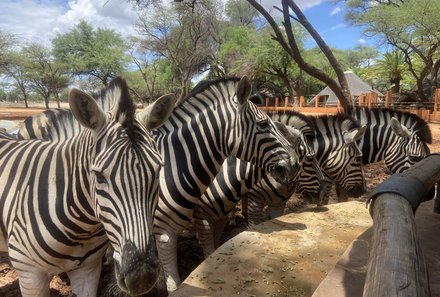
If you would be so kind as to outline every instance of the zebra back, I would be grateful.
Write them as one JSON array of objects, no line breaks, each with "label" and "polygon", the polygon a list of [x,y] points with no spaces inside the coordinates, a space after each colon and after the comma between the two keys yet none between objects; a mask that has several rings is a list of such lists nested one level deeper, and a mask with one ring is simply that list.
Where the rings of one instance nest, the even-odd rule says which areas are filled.
[{"label": "zebra back", "polygon": [[[27,118],[23,121],[17,134],[17,139],[41,139],[53,141],[62,141],[79,134],[84,128],[74,117],[70,110],[71,109],[49,109],[39,113],[38,113]],[[98,106],[104,111],[109,111],[114,110],[117,103],[117,97],[111,92],[111,88],[106,88],[90,95],[95,99]]]}]

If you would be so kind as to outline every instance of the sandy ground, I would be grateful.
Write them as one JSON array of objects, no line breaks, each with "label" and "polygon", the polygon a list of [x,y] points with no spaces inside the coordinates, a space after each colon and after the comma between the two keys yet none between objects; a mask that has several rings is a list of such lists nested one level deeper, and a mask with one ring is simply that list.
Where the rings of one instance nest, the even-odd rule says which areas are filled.
[{"label": "sandy ground", "polygon": [[[181,272],[182,279],[186,278],[192,270],[196,268],[203,260],[202,252],[195,238],[180,239],[178,250],[179,256],[179,265]],[[20,296],[16,274],[8,262],[7,255],[4,254],[0,256],[0,295],[5,297]],[[0,120],[8,120],[7,125],[11,125],[18,123],[27,116],[45,109],[41,105],[27,109],[14,107],[0,103]],[[366,165],[365,174],[368,187],[368,193],[357,200],[365,200],[370,191],[377,185],[388,177],[388,172],[382,163]],[[51,284],[51,296],[71,296],[71,292],[68,285],[68,281],[66,277],[62,275],[54,278]],[[309,206],[303,201],[293,198],[288,203],[284,213],[299,212],[303,212],[304,219],[309,221],[316,219],[313,212],[304,212]],[[223,242],[243,231],[247,228],[243,217],[238,215],[235,225],[228,226],[222,240]],[[432,152],[440,152],[440,124],[431,123],[430,125],[433,136],[433,142],[430,146]],[[111,267],[104,267],[103,279],[110,275]],[[107,289],[100,288],[100,297]],[[150,296],[161,296],[161,294],[154,294]],[[237,208],[238,214],[240,209]]]}]

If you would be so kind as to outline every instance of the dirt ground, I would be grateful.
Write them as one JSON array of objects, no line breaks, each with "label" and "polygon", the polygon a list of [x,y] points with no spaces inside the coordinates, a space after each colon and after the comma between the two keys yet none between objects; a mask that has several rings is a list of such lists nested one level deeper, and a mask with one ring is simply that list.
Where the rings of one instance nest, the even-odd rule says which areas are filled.
[{"label": "dirt ground", "polygon": [[[185,279],[193,269],[197,267],[203,260],[203,255],[202,250],[193,236],[192,238],[181,238],[178,245],[179,267],[182,279]],[[21,296],[19,290],[18,282],[16,273],[11,267],[6,254],[0,254],[0,296],[9,297]],[[378,184],[385,180],[389,175],[389,173],[382,163],[377,163],[366,166],[365,171],[365,176],[368,190],[366,194],[357,200],[365,200],[371,190]],[[0,120],[21,120],[33,113],[42,111],[43,110],[40,106],[29,109],[19,108],[13,108],[0,103]],[[101,285],[99,289],[98,296],[124,296],[117,293],[119,291],[114,289],[114,283],[108,280],[112,278],[112,266],[106,265],[103,269]],[[51,296],[72,296],[68,283],[68,278],[64,275],[55,276],[51,283]],[[241,215],[240,205],[236,211],[237,216],[234,224],[230,224],[226,229],[222,241],[224,242],[242,231],[246,229],[246,220]],[[305,201],[292,197],[288,202],[284,213],[301,211],[305,208],[309,207]],[[433,136],[433,142],[430,146],[431,152],[440,152],[440,124],[432,123],[430,125]],[[149,296],[167,296],[164,292],[164,287],[147,295]],[[333,193],[331,204],[335,202]]]}]

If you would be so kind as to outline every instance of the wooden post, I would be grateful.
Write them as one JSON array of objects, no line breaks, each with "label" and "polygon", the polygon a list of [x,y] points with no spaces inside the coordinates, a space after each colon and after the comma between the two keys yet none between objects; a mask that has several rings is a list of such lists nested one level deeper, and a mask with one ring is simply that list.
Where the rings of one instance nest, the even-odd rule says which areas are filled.
[{"label": "wooden post", "polygon": [[385,106],[386,108],[390,108],[391,107],[392,99],[392,94],[391,90],[389,90],[386,92],[385,101]]},{"label": "wooden post", "polygon": [[288,109],[289,97],[290,96],[285,96],[285,107],[284,105],[285,109]]},{"label": "wooden post", "polygon": [[367,93],[366,96],[367,100],[367,104],[368,108],[371,108],[372,106],[373,97],[373,93],[371,92],[369,93]]},{"label": "wooden post", "polygon": [[300,96],[300,107],[299,105],[300,108],[304,107],[305,104],[304,100],[305,102],[304,97],[305,96]]},{"label": "wooden post", "polygon": [[440,89],[438,89],[440,88],[436,89],[435,93],[434,104],[434,112],[439,112],[440,110]]},{"label": "wooden post", "polygon": [[[364,288],[363,297],[386,297],[390,296],[413,297],[431,297],[426,265],[417,235],[414,219],[414,211],[429,191],[440,178],[440,154],[432,154],[402,173],[392,176],[372,192],[373,199],[370,205],[370,212],[373,218],[373,228],[374,232]],[[400,189],[407,187],[404,192]]]},{"label": "wooden post", "polygon": [[365,96],[366,95],[362,94],[358,96],[358,103],[359,107],[364,107],[365,105]]},{"label": "wooden post", "polygon": [[320,97],[319,96],[315,96],[315,108],[318,108],[319,106],[319,101]]},{"label": "wooden post", "polygon": [[373,222],[374,220],[374,234],[372,240],[373,245],[370,253],[370,257],[366,279],[364,288],[363,297],[415,296],[419,297],[426,296],[430,296],[426,267],[416,233],[416,227],[414,222],[412,209],[408,202],[396,194],[388,193],[380,196],[374,203]]},{"label": "wooden post", "polygon": [[275,97],[275,107],[278,107],[279,101],[279,97]]},{"label": "wooden post", "polygon": [[269,98],[266,97],[265,100],[265,107],[268,107],[269,105]]}]

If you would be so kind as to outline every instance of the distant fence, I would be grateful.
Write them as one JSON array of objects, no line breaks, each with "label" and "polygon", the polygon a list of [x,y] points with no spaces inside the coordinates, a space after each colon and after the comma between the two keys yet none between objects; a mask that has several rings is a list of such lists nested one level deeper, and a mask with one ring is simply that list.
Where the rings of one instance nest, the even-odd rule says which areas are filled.
[{"label": "distant fence", "polygon": [[[358,96],[356,106],[367,107],[383,107],[407,111],[416,114],[427,121],[431,121],[440,122],[440,89],[437,89],[435,93],[435,98],[433,103],[395,103],[392,99],[391,91],[387,92],[383,100],[379,100],[377,93],[372,92]],[[266,98],[264,104],[260,108],[266,111],[282,111],[291,110],[298,111],[302,113],[321,114],[336,113],[343,110],[340,104],[332,105],[325,104],[325,97],[321,96],[314,96],[314,104],[306,104],[304,96],[294,97],[292,98],[287,96],[282,99],[276,97],[272,101]]]}]

